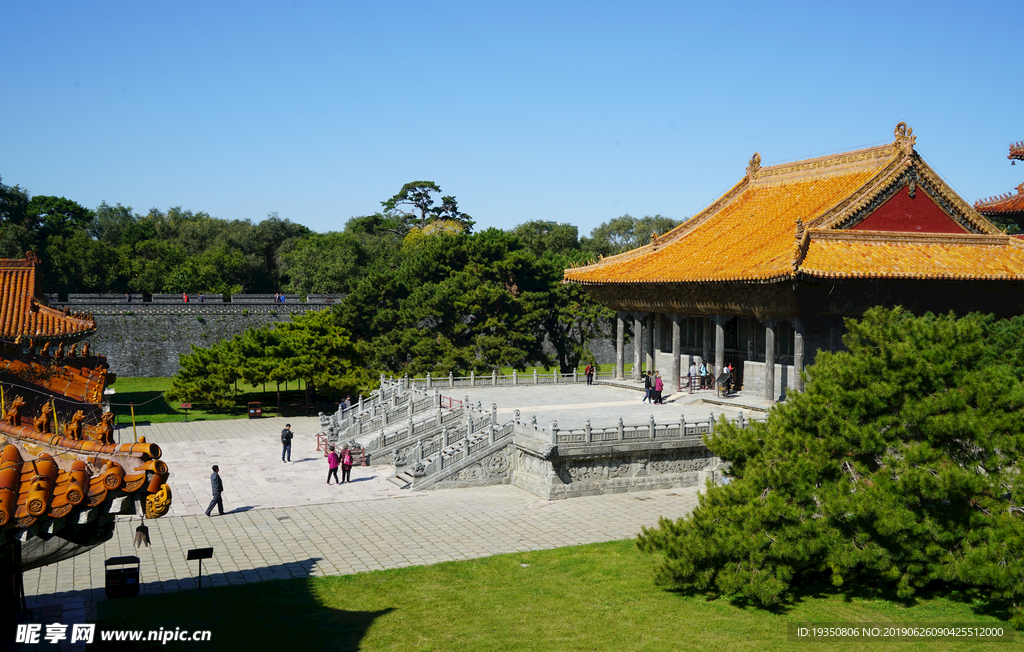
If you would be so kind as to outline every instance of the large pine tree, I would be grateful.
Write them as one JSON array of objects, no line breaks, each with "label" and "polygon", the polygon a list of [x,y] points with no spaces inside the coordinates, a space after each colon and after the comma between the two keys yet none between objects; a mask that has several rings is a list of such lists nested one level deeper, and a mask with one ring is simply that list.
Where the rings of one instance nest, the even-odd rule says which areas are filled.
[{"label": "large pine tree", "polygon": [[638,543],[643,550],[661,552],[660,577],[683,590],[742,596],[767,606],[783,601],[800,585],[830,580],[833,585],[889,587],[905,598],[924,588],[952,588],[1010,602],[1017,626],[1024,624],[1020,608],[1024,588],[1024,480],[1020,473],[1024,441],[1024,389],[1020,367],[1010,363],[1021,359],[1024,325],[1020,319],[1000,323],[982,316],[913,316],[902,310],[872,309],[859,322],[848,322],[847,353],[819,353],[816,363],[806,371],[806,389],[774,408],[767,422],[742,430],[723,423],[706,442],[714,453],[730,463],[730,484],[709,488],[692,515],[642,531]]}]

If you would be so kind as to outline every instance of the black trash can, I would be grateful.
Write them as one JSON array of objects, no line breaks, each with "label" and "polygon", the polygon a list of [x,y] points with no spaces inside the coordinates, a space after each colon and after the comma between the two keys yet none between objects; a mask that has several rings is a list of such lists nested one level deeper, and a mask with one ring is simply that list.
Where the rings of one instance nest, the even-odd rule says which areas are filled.
[{"label": "black trash can", "polygon": [[248,403],[248,418],[251,419],[261,418],[262,412],[262,403],[258,401],[252,401]]},{"label": "black trash can", "polygon": [[139,589],[139,558],[134,556],[123,556],[106,559],[105,564],[105,592],[107,598],[133,597],[138,595]]}]

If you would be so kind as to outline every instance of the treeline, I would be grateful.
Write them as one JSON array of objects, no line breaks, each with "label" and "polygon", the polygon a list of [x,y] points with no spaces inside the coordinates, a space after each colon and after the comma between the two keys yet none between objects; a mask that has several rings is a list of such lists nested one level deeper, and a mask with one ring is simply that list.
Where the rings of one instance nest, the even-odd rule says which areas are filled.
[{"label": "treeline", "polygon": [[[0,185],[0,256],[18,257],[31,248],[43,259],[43,291],[66,293],[90,292],[319,293],[348,295],[331,314],[332,337],[352,338],[351,362],[374,374],[485,373],[502,367],[555,366],[566,372],[593,358],[586,343],[611,328],[612,312],[593,302],[576,286],[561,283],[564,268],[646,244],[654,232],[663,233],[680,223],[667,217],[618,217],[581,237],[574,225],[532,220],[507,231],[492,228],[474,233],[475,221],[432,181],[406,183],[396,195],[381,202],[382,212],[350,219],[341,231],[320,234],[274,215],[256,224],[247,220],[228,221],[176,208],[139,215],[129,207],[104,203],[93,211],[65,198],[31,196],[24,188]],[[183,359],[182,368],[212,375],[181,386],[192,388],[242,379],[256,380],[255,363],[237,364],[231,361],[251,359],[251,348],[242,341],[218,344],[216,361],[208,349],[202,364]],[[354,379],[353,374],[327,375],[332,378]],[[326,383],[297,375],[315,386]],[[339,390],[351,387],[325,382]]]},{"label": "treeline", "polygon": [[[90,209],[64,197],[32,195],[24,187],[5,185],[0,177],[0,257],[17,258],[32,250],[42,259],[42,291],[56,293],[140,292],[145,293],[346,293],[376,269],[397,267],[409,244],[418,239],[446,234],[472,235],[474,220],[459,209],[455,196],[443,196],[435,182],[420,181],[408,183],[393,197],[380,203],[384,211],[350,219],[342,231],[321,234],[273,214],[261,221],[219,219],[206,213],[172,207],[165,211],[153,208],[143,215],[119,203]],[[614,254],[648,242],[652,232],[662,233],[679,223],[663,216],[636,218],[626,215],[595,228],[590,237],[577,237],[576,227],[546,222],[532,222],[513,229],[524,245],[536,248],[539,236],[558,253],[577,252],[593,256]]]}]

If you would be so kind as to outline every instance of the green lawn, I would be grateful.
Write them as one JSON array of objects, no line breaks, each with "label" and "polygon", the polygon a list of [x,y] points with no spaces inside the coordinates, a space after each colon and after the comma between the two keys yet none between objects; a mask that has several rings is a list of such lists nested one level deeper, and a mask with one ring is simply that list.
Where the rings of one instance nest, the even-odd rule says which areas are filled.
[{"label": "green lawn", "polygon": [[[180,408],[180,403],[167,403],[162,394],[171,387],[171,377],[119,377],[112,387],[116,390],[114,395],[109,397],[112,410],[116,413],[118,424],[131,423],[131,412],[134,408],[136,424],[178,422],[185,421],[186,410]],[[302,405],[305,384],[293,382],[281,387],[281,413],[277,409],[276,385],[268,385],[265,394],[261,387],[255,389],[239,382],[237,402],[233,408],[222,410],[210,405],[196,403],[187,411],[188,421],[246,418],[248,401],[262,401],[264,416],[292,416],[305,413],[307,409]],[[308,409],[314,416],[319,408],[313,406]]]},{"label": "green lawn", "polygon": [[[184,643],[111,645],[105,649],[298,650],[492,651],[651,650],[773,651],[778,650],[1019,650],[1020,643],[937,640],[906,642],[789,642],[787,624],[813,622],[916,624],[964,623],[1008,628],[1007,623],[985,613],[984,608],[943,598],[926,599],[910,606],[885,599],[841,596],[807,597],[776,611],[682,595],[653,585],[653,557],[639,552],[631,540],[344,576],[278,581],[235,587],[222,587],[99,603],[99,628],[211,630],[212,641],[190,647]],[[337,527],[361,527],[350,522]]]}]

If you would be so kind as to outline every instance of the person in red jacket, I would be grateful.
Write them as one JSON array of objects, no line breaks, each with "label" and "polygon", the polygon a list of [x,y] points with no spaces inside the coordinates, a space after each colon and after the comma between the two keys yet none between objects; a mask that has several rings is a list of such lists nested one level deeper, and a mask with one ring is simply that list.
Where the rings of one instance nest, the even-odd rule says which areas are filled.
[{"label": "person in red jacket", "polygon": [[336,483],[341,484],[338,480],[337,474],[339,465],[339,457],[335,450],[335,446],[331,445],[329,448],[329,453],[327,457],[329,469],[326,485],[331,485],[331,477],[333,476]]}]

